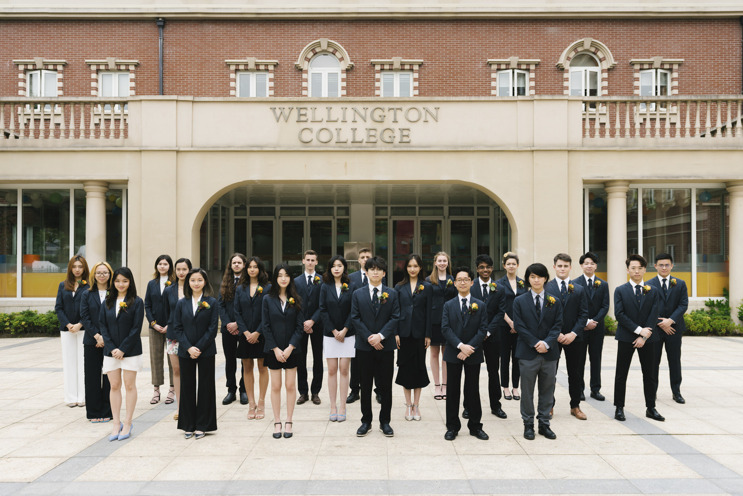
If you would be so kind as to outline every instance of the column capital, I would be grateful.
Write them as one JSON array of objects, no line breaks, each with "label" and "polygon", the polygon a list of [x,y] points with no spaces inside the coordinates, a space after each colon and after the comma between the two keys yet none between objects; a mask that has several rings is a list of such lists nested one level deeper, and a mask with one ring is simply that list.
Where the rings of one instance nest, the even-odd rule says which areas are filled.
[{"label": "column capital", "polygon": [[85,192],[86,192],[88,196],[94,196],[97,192],[97,194],[102,195],[108,192],[108,183],[104,181],[83,181],[83,188]]},{"label": "column capital", "polygon": [[606,181],[604,188],[608,196],[625,196],[629,190],[629,181]]},{"label": "column capital", "polygon": [[729,193],[733,196],[743,196],[743,180],[739,181],[730,181],[726,183],[726,188]]}]

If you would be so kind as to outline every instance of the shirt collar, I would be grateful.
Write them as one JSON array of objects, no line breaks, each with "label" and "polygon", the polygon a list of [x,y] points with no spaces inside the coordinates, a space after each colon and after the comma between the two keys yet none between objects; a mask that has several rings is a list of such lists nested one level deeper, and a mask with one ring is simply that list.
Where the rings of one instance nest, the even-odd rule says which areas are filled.
[{"label": "shirt collar", "polygon": [[378,289],[378,295],[382,293],[382,290],[383,286],[381,283],[377,286],[372,286],[370,282],[369,282],[368,286],[369,288],[370,294],[374,295],[373,294],[374,287]]},{"label": "shirt collar", "polygon": [[663,278],[662,276],[658,275],[657,277],[660,283],[662,284],[662,283],[665,278],[667,285],[670,281],[671,277],[670,273],[667,277]]},{"label": "shirt collar", "polygon": [[537,295],[538,296],[542,297],[545,294],[544,287],[540,293],[535,293],[533,289],[529,289],[530,293],[532,294],[532,298],[535,299]]},{"label": "shirt collar", "polygon": [[587,284],[588,283],[590,279],[591,280],[595,281],[596,279],[596,275],[590,276],[590,277],[584,274],[583,273],[584,278]]},{"label": "shirt collar", "polygon": [[570,280],[569,275],[567,279],[562,279],[556,276],[555,279],[559,287],[560,285],[561,287],[561,282],[563,282],[564,281],[566,285],[570,284]]}]

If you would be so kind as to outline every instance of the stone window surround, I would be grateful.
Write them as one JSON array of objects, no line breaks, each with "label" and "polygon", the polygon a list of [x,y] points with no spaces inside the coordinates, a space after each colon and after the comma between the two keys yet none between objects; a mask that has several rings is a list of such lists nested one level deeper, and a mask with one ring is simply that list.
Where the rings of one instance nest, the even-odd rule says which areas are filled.
[{"label": "stone window surround", "polygon": [[129,96],[136,96],[136,82],[135,71],[140,62],[136,60],[127,60],[117,59],[113,57],[107,57],[106,59],[86,60],[85,63],[88,64],[91,71],[91,96],[97,97],[100,96],[98,87],[99,81],[99,72],[129,72]]},{"label": "stone window surround", "polygon": [[563,94],[569,97],[570,91],[570,61],[577,55],[584,53],[588,53],[594,56],[599,61],[600,79],[598,90],[598,96],[604,96],[608,95],[608,70],[616,66],[616,62],[612,54],[606,45],[599,41],[589,37],[577,40],[569,45],[562,53],[556,65],[560,69],[564,71],[563,86]]},{"label": "stone window surround", "polygon": [[235,97],[237,94],[237,72],[244,71],[267,72],[267,95],[270,97],[274,96],[274,73],[275,67],[280,63],[276,60],[260,60],[255,57],[247,57],[243,59],[224,60],[229,67],[230,71],[230,96]]},{"label": "stone window surround", "polygon": [[393,57],[390,59],[376,59],[369,62],[374,66],[375,74],[375,97],[381,97],[382,89],[381,77],[383,71],[412,71],[412,96],[419,96],[419,70],[424,61],[420,59],[405,59],[401,57]]},{"label": "stone window surround", "polygon": [[309,96],[309,85],[308,78],[310,62],[315,55],[325,53],[335,56],[338,60],[340,65],[340,74],[339,95],[342,97],[347,95],[346,82],[346,75],[347,71],[352,69],[354,65],[351,61],[347,52],[341,45],[336,42],[326,38],[320,38],[306,45],[301,52],[295,65],[297,69],[302,71],[302,96]]},{"label": "stone window surround", "polygon": [[535,68],[542,61],[539,59],[520,59],[516,56],[505,59],[489,59],[487,62],[491,69],[491,96],[497,96],[497,73],[502,70],[515,69],[526,71],[528,74],[528,92],[527,96],[535,96]]},{"label": "stone window surround", "polygon": [[633,94],[640,97],[640,75],[641,71],[651,69],[660,69],[669,71],[671,75],[670,84],[670,95],[678,95],[678,74],[679,66],[683,63],[684,59],[670,59],[658,56],[647,59],[631,59],[629,64],[633,66],[633,74],[634,78],[633,87]]},{"label": "stone window surround", "polygon": [[64,78],[63,70],[67,63],[65,60],[53,59],[45,59],[42,57],[36,57],[32,59],[13,60],[13,64],[17,65],[19,71],[18,78],[18,96],[27,97],[26,78],[26,71],[43,70],[55,71],[57,74],[57,97],[64,96],[63,88]]}]

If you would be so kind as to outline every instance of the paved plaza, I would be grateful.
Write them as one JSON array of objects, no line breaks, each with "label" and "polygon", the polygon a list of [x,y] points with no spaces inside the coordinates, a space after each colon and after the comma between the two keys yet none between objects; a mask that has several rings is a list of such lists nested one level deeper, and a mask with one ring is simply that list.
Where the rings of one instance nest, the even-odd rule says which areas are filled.
[{"label": "paved plaza", "polygon": [[[151,392],[149,368],[138,375],[139,394],[132,439],[109,443],[107,437],[111,424],[89,424],[82,408],[67,408],[62,401],[62,376],[59,338],[2,339],[0,347],[0,494],[156,495],[280,494],[284,495],[483,494],[743,494],[743,338],[686,337],[683,352],[685,406],[672,402],[665,360],[661,366],[658,409],[667,419],[661,423],[645,419],[639,362],[635,356],[628,384],[627,422],[613,421],[612,395],[616,342],[610,337],[605,342],[602,392],[608,396],[604,403],[590,399],[581,405],[589,420],[581,422],[570,415],[564,362],[558,375],[557,402],[552,426],[558,437],[554,442],[539,436],[533,441],[525,441],[517,401],[503,401],[508,420],[499,420],[484,407],[484,428],[491,440],[481,441],[467,435],[466,426],[454,442],[444,441],[445,402],[433,399],[433,384],[424,390],[421,402],[422,422],[404,421],[403,389],[394,385],[393,418],[394,438],[386,438],[375,428],[365,439],[354,436],[360,420],[359,402],[349,405],[347,423],[328,423],[327,389],[321,391],[322,405],[305,404],[295,408],[294,438],[273,440],[270,403],[264,420],[246,420],[248,408],[237,402],[223,407],[220,401],[225,392],[221,352],[217,362],[218,431],[200,440],[185,440],[173,421],[174,405],[149,405]],[[487,375],[483,365],[480,390],[486,406]]]}]

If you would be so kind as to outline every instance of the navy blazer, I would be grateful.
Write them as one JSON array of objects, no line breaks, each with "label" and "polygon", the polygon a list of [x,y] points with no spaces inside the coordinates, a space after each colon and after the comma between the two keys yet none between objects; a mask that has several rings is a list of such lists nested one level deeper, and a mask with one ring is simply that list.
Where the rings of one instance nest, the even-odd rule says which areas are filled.
[{"label": "navy blazer", "polygon": [[100,310],[102,305],[97,288],[92,291],[87,290],[83,296],[80,306],[80,310],[81,320],[85,333],[83,340],[83,345],[91,345],[95,346],[97,343],[95,335],[100,333],[100,324],[99,326]]},{"label": "navy blazer", "polygon": [[287,304],[284,310],[282,311],[280,298],[269,296],[263,298],[262,305],[262,323],[263,333],[265,340],[264,352],[269,353],[273,353],[274,348],[279,348],[283,350],[291,344],[295,349],[292,353],[296,352],[300,347],[303,330],[304,315],[302,311],[298,311],[295,306]]},{"label": "navy blazer", "polygon": [[188,350],[192,345],[201,351],[200,357],[208,357],[215,356],[217,352],[215,340],[216,339],[219,313],[216,299],[210,296],[202,297],[200,301],[205,301],[210,308],[198,308],[194,315],[192,298],[184,298],[179,300],[173,313],[173,323],[175,338],[179,342],[178,353],[179,357],[190,358]]},{"label": "navy blazer", "polygon": [[[235,303],[236,297],[233,297],[233,300],[229,301],[225,301],[222,296],[220,287],[220,291],[217,299],[219,311],[220,323],[221,331],[229,333],[226,329],[227,323],[236,322],[235,307]],[[235,288],[235,296],[236,294],[237,288]]]},{"label": "navy blazer", "polygon": [[483,297],[482,285],[483,283],[479,276],[476,277],[471,287],[470,292],[473,297],[477,299],[482,301],[487,304],[488,299],[490,295],[490,289],[489,284],[497,281],[491,278],[486,284],[488,285],[488,297]]},{"label": "navy blazer", "polygon": [[432,325],[441,325],[444,304],[451,299],[457,296],[458,293],[454,285],[454,281],[452,276],[447,274],[447,281],[452,281],[451,285],[440,286],[438,283],[432,284],[430,276],[425,279],[430,283],[431,283],[433,292],[432,297],[431,317]]},{"label": "navy blazer", "polygon": [[307,284],[307,274],[303,271],[301,275],[295,278],[295,284],[298,294],[301,299],[301,303],[303,320],[312,320],[316,325],[320,323],[320,313],[319,302],[321,286],[322,284],[320,274],[315,271],[315,281],[310,289]]},{"label": "navy blazer", "polygon": [[162,294],[163,306],[165,321],[167,324],[166,338],[172,340],[176,340],[176,337],[173,324],[173,318],[177,304],[179,300],[178,295],[178,281],[165,288]]},{"label": "navy blazer", "polygon": [[630,281],[614,289],[614,310],[618,325],[615,340],[632,343],[639,336],[634,332],[637,327],[647,327],[653,330],[652,334],[648,342],[658,341],[658,331],[656,327],[658,319],[660,292],[657,288],[653,287],[641,297],[641,301],[638,306],[633,285]]},{"label": "navy blazer", "polygon": [[[515,357],[519,359],[530,360],[542,356],[548,361],[553,361],[559,358],[560,350],[558,346],[557,338],[562,329],[563,311],[559,297],[552,295],[545,291],[544,295],[546,300],[551,296],[556,300],[551,305],[546,301],[542,303],[541,318],[537,317],[534,301],[531,292],[517,296],[513,303],[513,315],[514,327],[518,335]],[[535,346],[540,341],[544,341],[548,346],[548,352],[542,355],[536,351]]]},{"label": "navy blazer", "polygon": [[[585,289],[588,314],[587,318],[597,322],[596,328],[589,332],[605,334],[605,318],[609,310],[610,304],[608,283],[605,281],[595,276],[593,278],[593,289],[588,288],[585,276],[582,275],[572,281],[576,286],[579,285]],[[600,281],[599,287],[596,287],[596,281]]]},{"label": "navy blazer", "polygon": [[[366,284],[362,283],[362,273],[361,269],[356,271],[349,274],[350,283],[354,284],[357,289],[367,284],[368,284],[368,275],[367,278]],[[386,276],[382,280],[382,285],[386,285],[387,281]]]},{"label": "navy blazer", "polygon": [[166,286],[161,294],[160,289],[160,281],[159,277],[149,281],[147,286],[144,303],[145,305],[145,313],[149,326],[152,327],[156,323],[164,327],[167,323],[167,319],[164,298],[165,292],[169,286]]},{"label": "navy blazer", "polygon": [[[400,315],[398,325],[398,335],[402,337],[412,337],[418,339],[427,337],[431,338],[431,321],[433,289],[431,284],[425,281],[417,283],[415,293],[411,292],[410,283],[405,283],[394,288],[398,295],[400,310]],[[418,291],[421,285],[423,286],[423,291]]]},{"label": "navy blazer", "polygon": [[65,290],[63,280],[59,286],[55,304],[55,311],[60,325],[59,330],[68,333],[67,324],[76,324],[81,322],[80,311],[80,305],[84,294],[89,288],[88,284],[80,285],[74,295],[71,291]]},{"label": "navy blazer", "polygon": [[486,303],[489,321],[488,326],[489,339],[500,340],[500,329],[508,326],[504,324],[504,306],[503,302],[505,298],[505,292],[503,287],[494,282],[497,285],[495,290],[488,288],[489,293]]},{"label": "navy blazer", "polygon": [[250,292],[250,284],[237,286],[234,302],[234,314],[239,330],[241,334],[247,331],[263,333],[262,324],[262,302],[264,298],[270,290],[271,284],[265,286],[259,285],[260,293],[257,288],[255,295],[251,297]]},{"label": "navy blazer", "polygon": [[[549,294],[555,295],[561,301],[563,312],[562,334],[567,334],[573,331],[576,335],[576,340],[582,340],[585,326],[588,316],[588,309],[585,291],[583,287],[573,284],[568,279],[566,286],[568,287],[567,294],[563,297],[556,278],[549,281],[545,286],[545,291]],[[573,288],[571,293],[569,284],[572,284]]]},{"label": "navy blazer", "polygon": [[116,312],[116,304],[110,310],[104,302],[100,307],[99,320],[100,332],[104,341],[104,352],[106,356],[112,356],[111,352],[116,348],[123,352],[125,357],[142,355],[142,346],[140,337],[144,316],[144,305],[141,297],[136,297],[133,304],[127,308],[120,310],[117,317]]},{"label": "navy blazer", "polygon": [[344,327],[349,329],[346,336],[354,336],[355,332],[351,323],[351,314],[352,296],[356,286],[349,282],[347,291],[341,291],[340,295],[337,294],[334,280],[331,284],[323,283],[321,287],[319,303],[322,326],[324,336],[333,337],[333,330],[341,331]]},{"label": "navy blazer", "polygon": [[[474,347],[475,351],[463,363],[467,365],[482,363],[484,359],[482,345],[487,333],[488,319],[486,305],[482,301],[470,296],[470,309],[467,317],[463,319],[461,305],[459,297],[449,300],[444,306],[441,331],[446,343],[443,358],[446,362],[455,363],[461,362],[457,357],[460,351],[457,347],[460,342]],[[479,307],[476,311],[471,310],[474,303]]]},{"label": "navy blazer", "polygon": [[[504,294],[501,301],[501,312],[503,316],[508,315],[513,321],[513,306],[515,298],[528,292],[528,290],[523,279],[517,276],[517,289],[515,294],[510,284],[507,275],[496,281],[499,288],[502,288]],[[500,321],[501,329],[506,331],[510,331],[510,327],[503,317]],[[520,281],[523,285],[523,288],[518,284]]]},{"label": "navy blazer", "polygon": [[[684,281],[669,275],[667,283],[668,289],[666,294],[664,294],[660,280],[656,277],[650,280],[647,284],[653,287],[657,288],[660,296],[659,301],[659,318],[670,318],[675,322],[672,327],[676,330],[675,336],[681,336],[686,329],[684,315],[688,308],[688,292],[687,287]],[[656,326],[655,332],[666,332]],[[676,280],[675,284],[671,282]]]},{"label": "navy blazer", "polygon": [[351,317],[357,337],[355,344],[355,348],[362,351],[377,351],[368,342],[369,337],[373,334],[381,333],[383,337],[383,351],[394,351],[396,344],[394,337],[397,333],[400,314],[400,306],[397,292],[382,284],[381,293],[387,293],[388,297],[385,303],[380,302],[379,309],[375,312],[368,285],[355,290],[352,297]]}]

